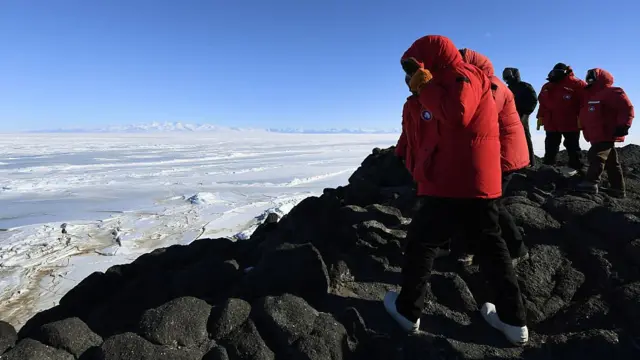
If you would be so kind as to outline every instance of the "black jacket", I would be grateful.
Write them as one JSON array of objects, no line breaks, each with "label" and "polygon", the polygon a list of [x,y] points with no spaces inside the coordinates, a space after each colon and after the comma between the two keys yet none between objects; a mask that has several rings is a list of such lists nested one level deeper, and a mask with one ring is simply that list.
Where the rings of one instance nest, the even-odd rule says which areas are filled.
[{"label": "black jacket", "polygon": [[508,82],[508,86],[514,95],[517,110],[520,115],[524,114],[529,115],[533,112],[538,102],[537,98],[537,94],[531,84],[521,81],[518,69],[512,68],[515,78]]}]

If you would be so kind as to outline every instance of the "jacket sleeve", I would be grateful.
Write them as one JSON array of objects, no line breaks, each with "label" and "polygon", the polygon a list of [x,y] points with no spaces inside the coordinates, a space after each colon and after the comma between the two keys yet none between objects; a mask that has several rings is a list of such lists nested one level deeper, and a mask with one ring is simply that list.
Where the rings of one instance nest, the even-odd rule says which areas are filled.
[{"label": "jacket sleeve", "polygon": [[406,133],[403,127],[402,132],[396,146],[395,151],[395,155],[399,157],[405,158],[406,156],[406,148],[407,146]]},{"label": "jacket sleeve", "polygon": [[634,108],[630,100],[626,94],[623,89],[616,89],[611,98],[611,106],[616,109],[617,113],[616,126],[631,126],[634,115]]},{"label": "jacket sleeve", "polygon": [[542,88],[539,95],[538,96],[539,105],[538,110],[536,117],[537,118],[544,118],[545,116],[549,111],[547,102],[548,102],[547,96],[546,96],[544,91],[547,86],[547,84],[545,84]]},{"label": "jacket sleeve", "polygon": [[433,81],[424,86],[419,95],[419,100],[423,107],[428,110],[439,119],[444,120],[442,124],[458,128],[467,126],[470,122],[476,111],[480,101],[481,96],[471,83],[469,78],[461,74],[452,75],[446,83]]},{"label": "jacket sleeve", "polygon": [[574,85],[574,90],[577,96],[579,103],[579,107],[580,109],[586,106],[587,104],[588,97],[586,88],[587,84],[586,82],[580,79],[576,79],[576,81]]},{"label": "jacket sleeve", "polygon": [[523,83],[523,87],[520,96],[522,97],[521,101],[523,113],[528,114],[532,114],[535,108],[538,103],[538,99],[537,94],[535,90],[531,84],[527,83]]},{"label": "jacket sleeve", "polygon": [[403,107],[402,118],[402,131],[396,146],[395,151],[395,155],[399,157],[405,158],[406,156],[407,145],[406,122],[406,118],[408,115],[407,103],[405,103]]}]

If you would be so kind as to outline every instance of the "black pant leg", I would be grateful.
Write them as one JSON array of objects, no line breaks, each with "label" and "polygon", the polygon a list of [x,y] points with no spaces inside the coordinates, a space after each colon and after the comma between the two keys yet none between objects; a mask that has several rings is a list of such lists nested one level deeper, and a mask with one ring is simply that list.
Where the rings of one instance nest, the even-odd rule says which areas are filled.
[{"label": "black pant leg", "polygon": [[[499,223],[502,233],[505,242],[512,258],[516,258],[522,256],[526,253],[526,247],[524,246],[522,233],[516,224],[512,216],[509,212],[504,203],[504,199],[502,198],[497,200],[499,217]],[[503,197],[514,174],[512,171],[508,173],[503,173],[502,180],[502,185]]]},{"label": "black pant leg", "polygon": [[529,114],[520,114],[520,118],[521,122],[523,125],[525,133],[528,148],[530,161],[530,165],[533,166],[535,165],[535,158],[534,154],[533,147],[530,130],[529,125]]},{"label": "black pant leg", "polygon": [[517,258],[522,256],[527,252],[523,242],[523,237],[512,216],[504,204],[504,202],[501,198],[498,203],[499,224],[502,232],[503,238],[508,249],[511,258]]},{"label": "black pant leg", "polygon": [[624,194],[626,191],[624,176],[622,167],[619,160],[619,156],[615,145],[611,145],[611,150],[606,160],[605,164],[605,168],[607,172],[610,185],[612,189]]},{"label": "black pant leg", "polygon": [[581,133],[579,132],[568,132],[562,133],[564,140],[563,144],[567,151],[568,156],[569,160],[568,166],[576,170],[582,170],[584,165],[582,161],[582,154],[580,146],[580,137]]},{"label": "black pant leg", "polygon": [[493,292],[497,295],[494,301],[501,320],[507,324],[515,326],[526,326],[526,314],[516,276],[506,244],[502,237],[498,220],[498,200],[472,199],[469,203],[468,214],[465,220],[465,224],[471,233],[471,239],[477,240],[476,255],[480,262],[480,267],[492,288]]},{"label": "black pant leg", "polygon": [[562,133],[558,132],[553,132],[547,131],[545,139],[545,153],[543,163],[546,165],[552,165],[552,166],[556,164],[556,160],[560,145],[562,141]]},{"label": "black pant leg", "polygon": [[428,279],[431,273],[438,248],[446,243],[454,233],[457,227],[457,220],[460,216],[460,209],[456,209],[457,200],[428,197],[425,196],[423,206],[413,219],[407,234],[407,246],[405,250],[405,263],[402,270],[402,288],[395,305],[399,313],[412,321],[417,321],[423,311]]}]

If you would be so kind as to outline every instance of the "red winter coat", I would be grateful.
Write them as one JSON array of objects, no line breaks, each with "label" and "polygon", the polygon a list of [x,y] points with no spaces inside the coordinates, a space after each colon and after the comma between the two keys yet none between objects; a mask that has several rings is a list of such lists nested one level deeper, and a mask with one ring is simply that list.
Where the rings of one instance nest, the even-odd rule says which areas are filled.
[{"label": "red winter coat", "polygon": [[614,81],[613,76],[608,72],[602,69],[595,69],[596,75],[596,80],[587,90],[586,101],[586,105],[582,107],[580,114],[580,118],[585,139],[591,143],[606,142],[620,142],[624,141],[625,137],[615,137],[613,135],[617,126],[630,126],[634,117],[634,108],[623,89],[612,86]]},{"label": "red winter coat", "polygon": [[464,61],[481,69],[489,78],[492,84],[492,88],[498,114],[498,118],[500,134],[501,154],[501,167],[503,172],[508,172],[521,169],[529,165],[530,161],[524,128],[517,110],[514,96],[508,86],[502,82],[499,78],[494,75],[494,68],[489,58],[473,50],[467,49],[464,52]]},{"label": "red winter coat", "polygon": [[433,79],[423,87],[418,98],[421,105],[420,118],[419,149],[416,154],[416,165],[414,169],[414,177],[419,184],[418,194],[437,197],[452,198],[497,198],[501,196],[500,144],[497,111],[492,97],[490,81],[482,71],[476,67],[465,63],[452,41],[443,36],[429,35],[416,40],[404,54],[403,59],[413,57],[432,73]]},{"label": "red winter coat", "polygon": [[556,132],[576,132],[580,131],[578,124],[578,117],[584,98],[584,90],[586,82],[577,78],[571,73],[557,83],[547,82],[543,87],[538,97],[539,103],[537,118],[542,118],[545,131]]}]

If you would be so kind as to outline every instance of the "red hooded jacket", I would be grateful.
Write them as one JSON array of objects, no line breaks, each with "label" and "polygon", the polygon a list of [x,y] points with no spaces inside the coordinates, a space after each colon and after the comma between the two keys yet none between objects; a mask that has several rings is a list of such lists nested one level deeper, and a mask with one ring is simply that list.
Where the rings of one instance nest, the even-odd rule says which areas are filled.
[{"label": "red hooded jacket", "polygon": [[464,53],[463,60],[468,63],[477,67],[483,71],[489,78],[492,84],[492,88],[498,114],[498,118],[500,134],[501,154],[501,166],[504,173],[521,169],[529,165],[530,161],[524,128],[517,110],[514,96],[508,86],[502,82],[499,78],[494,75],[494,68],[489,58],[473,50],[465,49],[462,52]]},{"label": "red hooded jacket", "polygon": [[443,36],[429,35],[416,40],[404,54],[402,59],[413,57],[432,73],[433,79],[423,87],[418,97],[421,107],[418,120],[420,124],[419,138],[419,149],[416,153],[416,164],[413,176],[419,184],[418,194],[437,197],[452,198],[497,198],[501,196],[501,173],[498,119],[495,103],[492,97],[490,81],[480,69],[464,62],[458,50],[451,40]]},{"label": "red hooded jacket", "polygon": [[544,85],[538,97],[539,103],[537,118],[542,118],[545,131],[556,132],[576,132],[580,131],[578,124],[578,117],[584,98],[584,89],[587,84],[582,80],[575,77],[573,73],[571,73],[557,83],[548,82]]},{"label": "red hooded jacket", "polygon": [[613,87],[614,78],[610,73],[602,69],[595,69],[596,79],[587,89],[586,94],[586,104],[582,109],[580,113],[580,118],[585,139],[591,143],[606,142],[620,142],[624,141],[625,137],[614,137],[614,133],[617,126],[631,126],[634,115],[634,108],[623,89],[617,87]]}]

